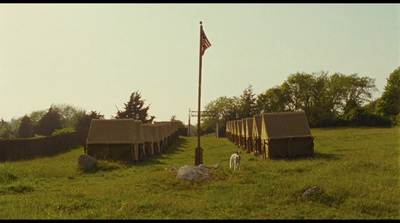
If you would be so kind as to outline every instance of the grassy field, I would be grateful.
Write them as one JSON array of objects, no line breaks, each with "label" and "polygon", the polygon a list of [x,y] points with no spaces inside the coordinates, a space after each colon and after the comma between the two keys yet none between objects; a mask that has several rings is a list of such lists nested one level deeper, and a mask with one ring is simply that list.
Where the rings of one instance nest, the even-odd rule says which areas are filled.
[{"label": "grassy field", "polygon": [[[400,185],[399,180],[400,128],[337,128],[333,129],[312,129],[315,146],[315,157],[301,160],[264,160],[259,156],[243,153],[242,170],[234,172],[229,169],[229,156],[239,149],[225,138],[201,137],[204,165],[222,164],[220,168],[212,170],[211,178],[194,182],[175,179],[177,171],[169,169],[173,166],[194,165],[194,151],[197,144],[197,137],[180,137],[178,141],[163,154],[152,157],[138,164],[132,165],[103,161],[99,161],[96,169],[88,172],[79,170],[77,162],[79,155],[83,153],[83,147],[73,148],[67,152],[50,157],[14,162],[0,163],[0,219],[400,219]],[[318,186],[322,189],[307,199],[300,198],[303,192],[313,186]]]}]

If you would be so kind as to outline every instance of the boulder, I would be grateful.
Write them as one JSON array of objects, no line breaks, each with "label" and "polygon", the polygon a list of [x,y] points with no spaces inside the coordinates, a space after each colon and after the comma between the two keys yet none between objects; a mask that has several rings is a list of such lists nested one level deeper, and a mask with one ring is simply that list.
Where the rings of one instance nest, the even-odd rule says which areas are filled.
[{"label": "boulder", "polygon": [[314,193],[320,190],[320,187],[319,186],[315,186],[310,188],[302,194],[302,198],[307,198],[309,197]]},{"label": "boulder", "polygon": [[81,154],[78,159],[78,163],[79,169],[87,171],[91,169],[97,164],[98,160],[95,158],[89,155],[85,154]]},{"label": "boulder", "polygon": [[179,168],[177,172],[176,179],[191,180],[199,180],[200,178],[205,179],[209,178],[209,170],[204,165],[200,164],[199,166],[195,166],[185,165]]}]

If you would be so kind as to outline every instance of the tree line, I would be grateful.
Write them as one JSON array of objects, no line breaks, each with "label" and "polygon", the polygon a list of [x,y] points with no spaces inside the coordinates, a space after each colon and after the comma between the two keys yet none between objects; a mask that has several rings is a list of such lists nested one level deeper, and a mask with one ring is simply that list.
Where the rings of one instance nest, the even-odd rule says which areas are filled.
[{"label": "tree line", "polygon": [[210,133],[215,132],[216,122],[222,128],[227,121],[252,117],[257,114],[273,112],[305,111],[310,127],[364,126],[369,126],[386,127],[400,125],[400,66],[389,75],[382,97],[372,101],[372,93],[376,91],[375,79],[367,77],[360,77],[357,73],[349,75],[345,75],[340,73],[335,73],[331,75],[323,71],[310,74],[308,73],[299,73],[291,74],[281,85],[273,87],[257,95],[254,93],[251,85],[248,86],[239,97],[235,96],[231,97],[223,96],[216,99],[210,102],[205,106],[205,110],[214,115],[203,118],[201,129],[204,133]]},{"label": "tree line", "polygon": [[[7,122],[2,119],[0,121],[0,139],[27,138],[49,136],[71,132],[80,131],[89,131],[91,119],[104,119],[104,115],[96,111],[87,112],[72,105],[60,104],[56,105],[52,104],[49,109],[45,109],[32,112],[32,113],[16,119],[12,119],[11,122]],[[149,106],[144,106],[145,101],[142,97],[140,92],[137,90],[131,94],[128,102],[124,104],[124,109],[120,110],[117,108],[115,119],[131,118],[136,120],[140,120],[144,123],[152,123],[155,117],[148,115]],[[172,116],[171,120],[176,118]]]},{"label": "tree line", "polygon": [[[323,71],[311,74],[305,73],[299,73],[291,74],[281,85],[270,88],[258,95],[254,93],[250,84],[239,97],[235,96],[231,97],[223,96],[211,101],[205,106],[205,110],[212,115],[202,118],[201,129],[202,133],[214,133],[217,122],[222,129],[227,121],[247,118],[257,114],[270,112],[305,111],[311,127],[362,126],[375,126],[386,127],[400,125],[400,66],[389,75],[382,97],[372,101],[372,93],[377,90],[374,79],[367,77],[359,77],[357,73],[349,75],[338,73],[330,75]],[[49,109],[35,111],[28,115],[10,121],[0,120],[0,139],[39,137],[78,131],[88,131],[92,119],[104,119],[104,115],[96,111],[87,112],[71,105],[62,104],[56,105],[52,104]],[[131,94],[128,101],[122,110],[117,109],[115,119],[128,118],[140,120],[144,123],[152,123],[156,117],[148,114],[151,105],[145,106],[145,101],[138,90]],[[179,121],[174,114],[170,121]],[[180,127],[184,127],[184,123],[180,121]]]},{"label": "tree line", "polygon": [[72,105],[60,104],[52,104],[49,109],[37,110],[18,118],[14,118],[9,122],[7,122],[2,119],[0,122],[0,139],[28,138],[37,137],[42,137],[55,135],[78,131],[88,131],[92,119],[103,119],[104,115],[96,111],[87,112]]}]

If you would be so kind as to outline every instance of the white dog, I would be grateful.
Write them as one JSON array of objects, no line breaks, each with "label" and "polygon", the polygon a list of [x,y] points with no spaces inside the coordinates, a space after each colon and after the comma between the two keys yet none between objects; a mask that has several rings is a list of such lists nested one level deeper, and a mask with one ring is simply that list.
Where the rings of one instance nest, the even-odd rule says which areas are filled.
[{"label": "white dog", "polygon": [[234,168],[234,170],[240,170],[241,168],[241,152],[239,151],[231,155],[230,160],[230,169]]}]

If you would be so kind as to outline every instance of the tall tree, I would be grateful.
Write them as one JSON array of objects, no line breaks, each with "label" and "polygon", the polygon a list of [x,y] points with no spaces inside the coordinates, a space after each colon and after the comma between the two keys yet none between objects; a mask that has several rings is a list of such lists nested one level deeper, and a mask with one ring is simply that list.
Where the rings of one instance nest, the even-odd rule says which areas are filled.
[{"label": "tall tree", "polygon": [[86,112],[84,112],[79,115],[77,115],[77,122],[75,127],[76,131],[88,131],[90,127],[91,121],[93,119],[104,119],[104,115],[99,112],[95,111],[91,111],[91,113],[90,114],[86,114]]},{"label": "tall tree", "polygon": [[34,111],[32,112],[28,115],[30,118],[31,119],[34,131],[34,134],[36,130],[40,120],[41,120],[48,111],[48,109],[42,109],[40,110]]},{"label": "tall tree", "polygon": [[269,89],[262,93],[257,96],[256,104],[257,106],[257,113],[259,114],[263,113],[278,112],[282,112],[287,110],[288,106],[289,99],[288,96],[289,96],[283,87],[279,86],[275,86],[275,87]]},{"label": "tall tree", "polygon": [[0,139],[11,139],[13,138],[12,129],[10,123],[6,122],[3,118],[0,121]]},{"label": "tall tree", "polygon": [[315,126],[322,121],[330,120],[333,118],[333,114],[332,109],[333,105],[330,99],[327,95],[327,87],[329,79],[328,72],[321,71],[317,73],[313,73],[313,80],[311,90],[310,88],[311,94],[311,104],[308,110],[308,120],[311,126]]},{"label": "tall tree", "polygon": [[250,85],[245,89],[243,91],[242,95],[240,95],[239,102],[239,107],[238,111],[239,115],[239,119],[251,117],[256,114],[257,110],[256,103],[256,99],[257,99],[254,92],[253,93],[252,85],[248,84]]},{"label": "tall tree", "polygon": [[381,99],[378,106],[379,107],[378,109],[381,114],[385,116],[397,116],[400,112],[400,67],[399,67],[391,73],[387,79],[387,83],[382,94]]},{"label": "tall tree", "polygon": [[18,133],[19,137],[24,138],[28,138],[33,136],[33,125],[31,120],[29,116],[25,115],[21,120],[20,127],[19,125]]},{"label": "tall tree", "polygon": [[49,136],[57,129],[61,129],[65,126],[63,126],[61,120],[61,116],[57,110],[52,105],[49,109],[47,113],[39,120],[36,131],[34,132],[40,135]]},{"label": "tall tree", "polygon": [[150,105],[144,107],[144,104],[145,100],[141,99],[142,95],[139,91],[136,91],[132,93],[128,102],[124,104],[124,110],[122,111],[118,110],[117,113],[116,118],[119,119],[126,119],[131,118],[137,120],[141,120],[143,124],[144,123],[152,123],[155,117],[156,116],[150,116],[149,120],[148,117],[148,111],[150,107]]},{"label": "tall tree", "polygon": [[61,116],[61,121],[64,128],[74,128],[75,125],[76,127],[78,120],[78,116],[81,116],[85,111],[76,107],[75,106],[62,103],[62,104],[53,105],[53,107]]},{"label": "tall tree", "polygon": [[239,105],[240,100],[237,96],[232,97],[222,96],[208,103],[205,107],[205,111],[209,112],[210,116],[202,117],[202,122],[201,127],[203,132],[208,133],[215,132],[216,123],[222,124],[221,129],[227,121],[239,119]]},{"label": "tall tree", "polygon": [[361,106],[370,100],[372,96],[372,92],[376,90],[375,79],[367,77],[358,77],[357,73],[348,76],[338,73],[334,73],[336,74],[331,75],[329,81],[327,88],[328,88],[328,94],[333,104],[333,109],[340,115],[342,115],[354,108]]},{"label": "tall tree", "polygon": [[307,112],[312,103],[312,91],[311,91],[313,84],[313,77],[311,74],[301,73],[297,73],[289,76],[287,80],[284,82],[284,86],[288,89],[288,91],[290,94],[290,101],[292,104],[291,109],[292,107],[294,111],[303,110]]}]

